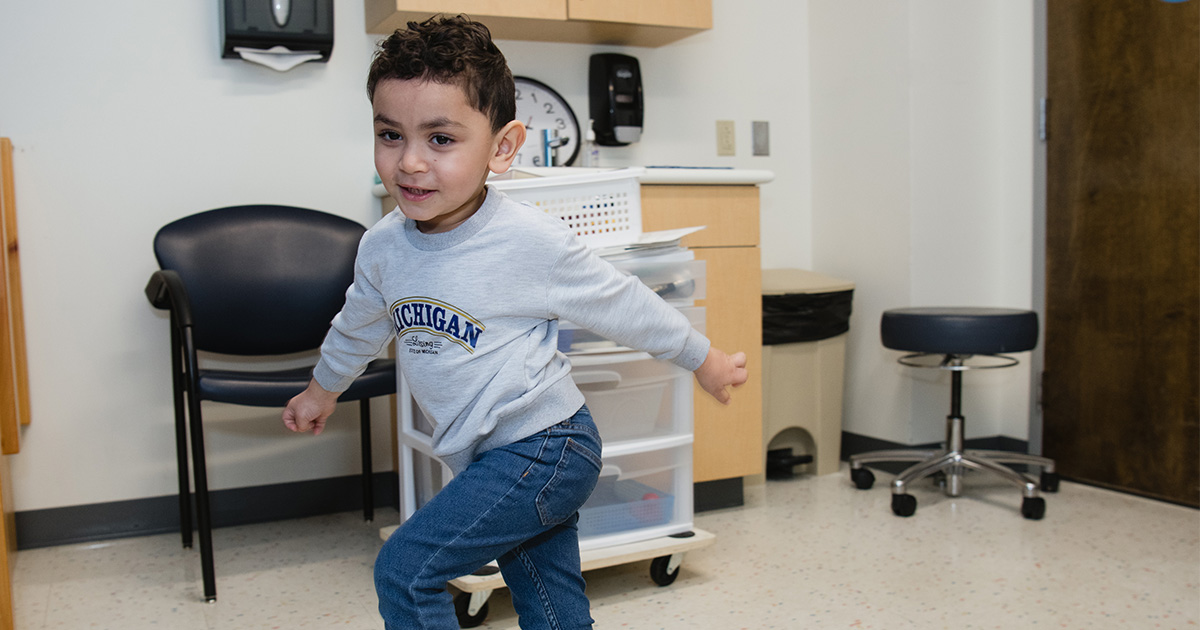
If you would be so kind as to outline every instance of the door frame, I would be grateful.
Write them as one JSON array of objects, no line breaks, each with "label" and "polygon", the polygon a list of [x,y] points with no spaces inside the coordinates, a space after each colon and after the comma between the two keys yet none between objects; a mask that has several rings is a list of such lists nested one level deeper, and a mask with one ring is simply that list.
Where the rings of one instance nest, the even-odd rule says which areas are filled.
[{"label": "door frame", "polygon": [[1048,0],[1033,0],[1033,102],[1035,126],[1033,133],[1032,253],[1031,306],[1040,319],[1040,342],[1030,355],[1030,393],[1028,447],[1030,453],[1040,455],[1043,451],[1042,375],[1044,368],[1044,349],[1046,308],[1047,170],[1047,139],[1042,135],[1043,113],[1042,105],[1047,97],[1048,51],[1047,44]]}]

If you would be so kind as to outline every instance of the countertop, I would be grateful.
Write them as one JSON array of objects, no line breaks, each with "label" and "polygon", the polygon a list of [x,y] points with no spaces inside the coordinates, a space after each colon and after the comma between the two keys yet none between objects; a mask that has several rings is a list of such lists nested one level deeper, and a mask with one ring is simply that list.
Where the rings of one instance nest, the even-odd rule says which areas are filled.
[{"label": "countertop", "polygon": [[[772,171],[754,169],[678,167],[645,167],[639,179],[643,185],[757,185],[772,181],[775,175]],[[540,177],[549,177],[565,175],[577,175],[612,171],[618,169],[570,167],[524,167],[509,169],[529,176]],[[376,184],[371,191],[377,197],[382,198],[387,196],[386,189],[380,184]]]}]

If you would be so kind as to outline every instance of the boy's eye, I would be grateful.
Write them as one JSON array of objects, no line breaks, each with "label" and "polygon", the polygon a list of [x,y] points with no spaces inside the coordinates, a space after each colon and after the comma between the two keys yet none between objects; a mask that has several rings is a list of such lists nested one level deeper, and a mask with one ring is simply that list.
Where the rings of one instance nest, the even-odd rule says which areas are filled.
[{"label": "boy's eye", "polygon": [[382,139],[386,141],[396,141],[401,138],[400,134],[393,131],[383,131],[377,135]]},{"label": "boy's eye", "polygon": [[431,137],[431,142],[438,146],[445,146],[449,145],[452,141],[451,137],[444,135],[438,134]]}]

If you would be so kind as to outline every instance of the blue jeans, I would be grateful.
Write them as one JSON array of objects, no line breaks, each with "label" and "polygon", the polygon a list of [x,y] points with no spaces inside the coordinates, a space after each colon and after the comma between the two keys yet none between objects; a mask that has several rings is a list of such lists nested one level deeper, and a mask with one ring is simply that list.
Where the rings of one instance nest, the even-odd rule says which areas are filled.
[{"label": "blue jeans", "polygon": [[459,626],[445,582],[471,573],[492,560],[497,559],[523,629],[570,630],[591,629],[590,605],[584,591],[578,544],[578,511],[595,488],[601,468],[601,441],[586,405],[569,419],[518,442],[483,453],[413,515],[386,541],[375,563],[375,578],[380,610],[388,630],[458,630]]}]

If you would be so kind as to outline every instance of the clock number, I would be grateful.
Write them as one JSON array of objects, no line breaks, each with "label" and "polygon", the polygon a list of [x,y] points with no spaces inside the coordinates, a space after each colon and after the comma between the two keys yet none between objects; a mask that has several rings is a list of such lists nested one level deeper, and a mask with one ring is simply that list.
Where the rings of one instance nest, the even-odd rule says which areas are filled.
[{"label": "clock number", "polygon": [[547,114],[554,114],[555,112],[553,103],[548,102],[543,105]]}]

